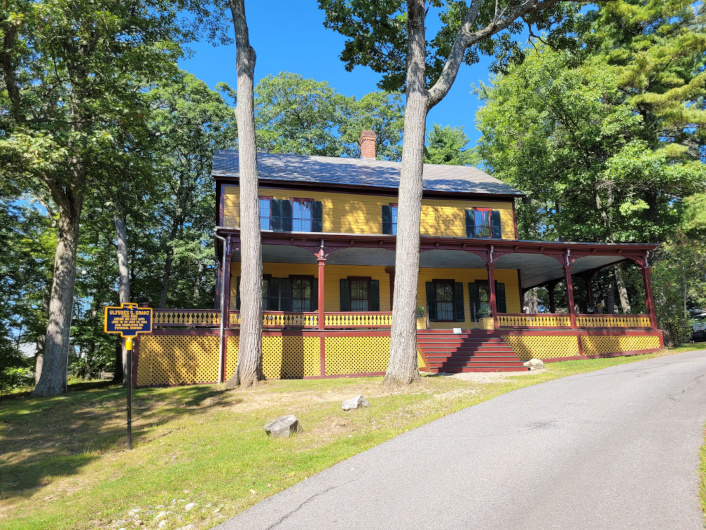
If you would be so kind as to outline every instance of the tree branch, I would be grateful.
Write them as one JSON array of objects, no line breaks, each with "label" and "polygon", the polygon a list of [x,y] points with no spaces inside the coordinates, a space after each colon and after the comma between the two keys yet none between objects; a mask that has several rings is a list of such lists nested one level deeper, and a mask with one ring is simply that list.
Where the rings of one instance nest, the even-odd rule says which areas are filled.
[{"label": "tree branch", "polygon": [[[449,57],[446,62],[439,78],[429,90],[429,97],[427,101],[427,108],[430,109],[442,100],[447,94],[454,82],[467,48],[492,36],[510,26],[516,19],[529,13],[543,10],[552,7],[562,0],[525,0],[499,19],[495,19],[485,27],[471,34],[470,27],[477,18],[482,0],[473,0],[466,14],[453,46]],[[583,2],[586,0],[568,0],[576,2]]]}]

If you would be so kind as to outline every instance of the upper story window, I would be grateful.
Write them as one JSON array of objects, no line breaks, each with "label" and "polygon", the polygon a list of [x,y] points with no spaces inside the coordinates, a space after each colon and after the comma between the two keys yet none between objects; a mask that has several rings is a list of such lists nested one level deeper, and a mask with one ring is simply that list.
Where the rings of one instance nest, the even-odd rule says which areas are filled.
[{"label": "upper story window", "polygon": [[474,208],[465,210],[466,224],[466,234],[468,238],[487,238],[502,239],[502,227],[500,210],[493,210],[486,208]]},{"label": "upper story window", "polygon": [[271,197],[259,197],[259,205],[260,227],[261,230],[269,230],[271,226],[271,220],[270,216],[271,210],[270,205]]},{"label": "upper story window", "polygon": [[312,206],[313,200],[309,199],[292,199],[292,231],[311,231],[312,211]]},{"label": "upper story window", "polygon": [[387,205],[383,205],[382,210],[382,233],[384,234],[397,235],[397,228],[398,208],[397,204],[391,204]]},{"label": "upper story window", "polygon": [[278,199],[260,196],[259,200],[260,218],[260,229],[284,232],[296,231],[311,232],[322,232],[323,225],[322,202],[311,199],[302,199],[298,198],[288,199]]}]

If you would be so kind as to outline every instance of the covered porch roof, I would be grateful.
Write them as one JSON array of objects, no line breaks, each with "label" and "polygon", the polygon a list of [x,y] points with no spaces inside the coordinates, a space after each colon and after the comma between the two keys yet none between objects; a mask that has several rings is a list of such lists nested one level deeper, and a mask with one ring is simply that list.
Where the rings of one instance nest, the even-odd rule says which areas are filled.
[{"label": "covered porch roof", "polygon": [[[631,243],[585,243],[484,239],[450,238],[420,236],[420,268],[484,268],[492,262],[495,269],[506,269],[519,270],[521,287],[525,289],[564,279],[564,266],[571,266],[572,275],[595,270],[627,260],[632,260],[640,266],[649,266],[648,258],[658,246],[653,244]],[[324,257],[329,265],[395,266],[396,237],[388,235],[366,235],[300,232],[283,232],[261,231],[263,262],[284,263],[316,264],[319,257]],[[240,232],[236,229],[219,228],[218,233],[223,236],[230,236],[231,245],[230,252],[233,261],[240,261]]]}]

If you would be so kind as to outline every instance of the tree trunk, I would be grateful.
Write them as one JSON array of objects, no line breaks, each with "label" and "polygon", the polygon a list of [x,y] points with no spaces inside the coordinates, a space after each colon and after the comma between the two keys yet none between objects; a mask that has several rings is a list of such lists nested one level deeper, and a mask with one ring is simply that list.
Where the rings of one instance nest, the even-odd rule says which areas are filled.
[{"label": "tree trunk", "polygon": [[405,121],[398,204],[399,209],[396,243],[394,301],[391,329],[390,356],[384,383],[391,386],[411,383],[420,379],[417,362],[417,336],[415,316],[418,289],[421,206],[423,190],[423,165],[425,126],[428,109],[427,105],[428,95],[425,89],[425,13],[423,0],[409,0],[408,5],[408,31],[409,37]]},{"label": "tree trunk", "polygon": [[259,217],[257,160],[256,153],[254,111],[254,73],[256,57],[255,51],[250,45],[244,5],[244,0],[230,0],[236,38],[237,56],[236,60],[238,97],[236,114],[239,142],[240,229],[241,243],[241,278],[240,282],[241,302],[241,317],[239,355],[235,372],[227,384],[227,388],[254,386],[260,380],[264,379],[262,368],[262,264]]},{"label": "tree trunk", "polygon": [[619,296],[620,303],[623,314],[631,314],[631,307],[626,287],[624,281],[622,271],[619,265],[614,268],[616,283],[617,287]]},{"label": "tree trunk", "polygon": [[[128,260],[127,239],[127,235],[124,221],[119,211],[115,211],[113,216],[116,233],[117,247],[117,255],[119,274],[119,303],[122,304],[130,302],[130,278]],[[122,368],[118,369],[116,358],[116,366],[115,371],[116,375],[120,372],[122,378],[127,371],[127,358],[128,354],[124,339],[122,339],[121,353],[120,362]],[[124,386],[127,381],[126,377],[123,382]]]},{"label": "tree trunk", "polygon": [[537,292],[535,288],[527,290],[524,296],[523,305],[524,310],[525,308],[525,313],[530,314],[539,314],[539,307]]},{"label": "tree trunk", "polygon": [[[35,359],[34,366],[35,364],[34,381],[35,385],[37,385],[41,376],[44,358],[44,351],[46,340],[46,335],[42,334],[37,339],[35,354]],[[44,290],[42,305],[42,310],[44,314],[48,314],[49,310],[50,296],[50,290],[48,284]]]},{"label": "tree trunk", "polygon": [[33,392],[34,396],[48,396],[64,393],[67,389],[67,369],[76,267],[77,248],[79,235],[79,225],[83,199],[82,192],[75,191],[64,194],[61,201],[56,201],[59,207],[58,240],[55,256],[55,264],[49,306],[48,323],[45,338],[44,358],[40,378]]}]

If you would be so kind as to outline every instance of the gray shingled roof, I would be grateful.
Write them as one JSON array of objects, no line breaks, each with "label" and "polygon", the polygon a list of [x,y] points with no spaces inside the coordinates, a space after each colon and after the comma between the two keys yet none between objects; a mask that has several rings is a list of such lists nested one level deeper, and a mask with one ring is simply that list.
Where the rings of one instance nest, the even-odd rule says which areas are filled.
[{"label": "gray shingled roof", "polygon": [[[402,163],[365,159],[257,153],[259,179],[284,180],[312,183],[387,188],[397,188],[399,184],[399,174]],[[513,195],[522,197],[523,193],[474,167],[424,164],[424,190],[464,193]],[[238,177],[238,151],[220,150],[215,152],[212,172],[213,176]]]}]

